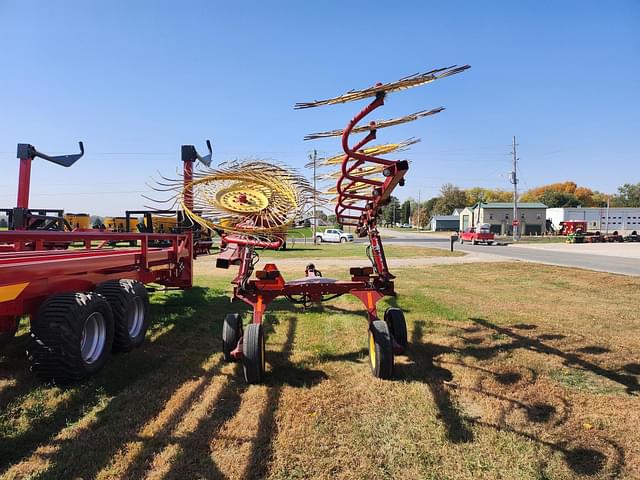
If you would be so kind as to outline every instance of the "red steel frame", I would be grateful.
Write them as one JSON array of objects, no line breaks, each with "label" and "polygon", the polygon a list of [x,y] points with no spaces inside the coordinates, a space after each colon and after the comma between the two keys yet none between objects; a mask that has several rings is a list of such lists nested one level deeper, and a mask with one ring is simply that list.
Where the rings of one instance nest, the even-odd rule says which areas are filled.
[{"label": "red steel frame", "polygon": [[[351,281],[339,281],[319,276],[314,268],[307,268],[306,275],[303,279],[286,282],[275,264],[266,264],[262,270],[256,271],[256,279],[250,279],[254,265],[254,248],[265,248],[278,249],[283,239],[267,242],[231,235],[224,236],[225,249],[218,255],[217,264],[218,268],[227,268],[231,265],[239,265],[239,272],[232,282],[234,286],[234,296],[253,308],[252,323],[262,323],[264,313],[271,301],[282,296],[292,299],[296,297],[303,299],[303,304],[322,301],[325,296],[334,297],[349,293],[360,299],[366,310],[369,323],[378,320],[377,303],[383,296],[395,296],[393,275],[389,272],[381,239],[377,229],[377,220],[381,207],[387,203],[394,188],[401,183],[408,169],[408,162],[388,160],[361,154],[357,151],[376,138],[375,122],[371,122],[369,134],[354,146],[349,147],[349,137],[354,127],[373,111],[384,104],[384,92],[380,92],[372,102],[351,120],[342,135],[342,145],[345,155],[342,162],[342,174],[337,183],[338,201],[335,210],[339,224],[356,226],[359,237],[369,236],[373,266],[364,268],[356,267],[350,269]],[[384,181],[376,181],[356,174],[353,170],[368,163],[384,166]],[[367,183],[373,187],[370,194],[352,193],[347,190],[357,182]],[[238,344],[231,354],[235,359],[243,358],[241,337]],[[357,200],[365,205],[361,206],[347,204],[345,200]],[[401,353],[403,348],[394,341],[393,349],[397,353]],[[357,211],[360,215],[354,215],[349,211]]]},{"label": "red steel frame", "polygon": [[[49,296],[56,293],[90,291],[98,284],[111,279],[132,279],[146,283],[155,282],[169,287],[188,288],[192,286],[193,270],[193,239],[190,231],[179,234],[155,234],[139,233],[42,231],[22,230],[0,232],[0,297],[0,333],[14,331],[18,316],[27,315],[33,316],[42,302]],[[28,209],[31,162],[34,158],[20,158],[20,165],[17,203],[20,208]],[[192,180],[193,160],[184,159],[184,181],[187,186]],[[111,242],[137,241],[139,246],[132,248],[107,248]],[[56,250],[51,248],[52,244],[68,246],[72,242],[82,242],[85,248]],[[169,241],[169,247],[150,247],[150,241]]]}]

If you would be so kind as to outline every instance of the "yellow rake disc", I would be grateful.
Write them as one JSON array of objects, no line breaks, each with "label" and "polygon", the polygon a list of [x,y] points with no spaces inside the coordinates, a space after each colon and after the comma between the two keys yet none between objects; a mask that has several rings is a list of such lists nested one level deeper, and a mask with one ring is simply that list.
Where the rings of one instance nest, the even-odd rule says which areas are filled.
[{"label": "yellow rake disc", "polygon": [[[385,128],[413,121],[423,117],[434,115],[444,110],[444,107],[440,107],[430,110],[425,110],[401,117],[385,120],[376,121],[369,124],[356,126],[352,129],[352,133],[358,133]],[[330,131],[309,134],[304,137],[305,140],[309,140],[339,136],[343,134],[344,130],[334,130]]]},{"label": "yellow rake disc", "polygon": [[315,107],[319,106],[343,103],[372,97],[381,92],[387,93],[406,89],[426,84],[441,78],[447,77],[467,70],[471,66],[465,65],[460,67],[455,65],[437,69],[425,73],[412,75],[401,79],[397,81],[384,84],[380,84],[363,90],[352,90],[343,95],[324,100],[320,100],[309,102],[303,102],[295,104],[294,108],[299,109]]},{"label": "yellow rake disc", "polygon": [[[313,195],[313,191],[306,179],[276,164],[260,161],[246,161],[230,163],[223,168],[202,170],[195,173],[193,181],[180,189],[179,202],[180,206],[188,217],[205,228],[239,234],[252,237],[268,238],[276,234],[282,235],[304,211]],[[188,205],[192,197],[193,209]]]}]

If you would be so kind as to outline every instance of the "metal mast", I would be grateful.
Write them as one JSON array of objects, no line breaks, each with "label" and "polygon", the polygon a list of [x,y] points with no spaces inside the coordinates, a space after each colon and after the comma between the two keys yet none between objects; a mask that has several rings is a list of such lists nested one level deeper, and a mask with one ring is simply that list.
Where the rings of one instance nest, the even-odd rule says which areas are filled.
[{"label": "metal mast", "polygon": [[517,149],[516,138],[517,137],[513,136],[513,148],[512,152],[513,156],[513,169],[511,173],[511,182],[513,185],[513,218],[512,222],[513,230],[513,241],[518,241],[520,237],[520,223],[518,215],[518,206],[517,202],[518,198],[517,183],[518,185],[517,170]]}]

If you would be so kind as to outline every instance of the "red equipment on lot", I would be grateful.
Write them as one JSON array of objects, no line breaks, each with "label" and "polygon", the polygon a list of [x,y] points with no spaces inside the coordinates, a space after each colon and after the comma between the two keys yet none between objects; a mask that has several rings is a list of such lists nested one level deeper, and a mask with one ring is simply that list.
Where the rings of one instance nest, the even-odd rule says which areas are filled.
[{"label": "red equipment on lot", "polygon": [[[234,298],[240,299],[251,307],[253,312],[251,322],[244,328],[240,314],[228,314],[223,323],[223,349],[225,361],[243,361],[245,379],[249,383],[261,382],[265,371],[265,347],[262,323],[265,310],[275,298],[284,297],[305,307],[312,303],[330,300],[345,294],[354,295],[362,302],[367,313],[369,328],[369,359],[373,375],[380,378],[389,378],[393,375],[394,354],[402,354],[408,346],[407,329],[403,312],[398,308],[388,308],[381,317],[377,310],[377,302],[385,296],[395,296],[394,277],[389,270],[377,224],[381,208],[389,202],[391,194],[398,184],[402,186],[410,164],[405,160],[388,160],[363,152],[363,147],[375,139],[379,129],[440,112],[442,108],[426,111],[396,119],[357,125],[369,114],[383,105],[387,93],[419,85],[466,70],[470,66],[455,66],[405,78],[400,81],[384,85],[380,84],[365,90],[349,92],[343,96],[316,102],[297,104],[295,108],[306,108],[374,97],[373,101],[352,119],[345,129],[309,135],[305,139],[341,136],[344,154],[337,186],[336,216],[338,224],[354,226],[359,237],[366,237],[370,240],[366,251],[372,266],[350,268],[350,281],[341,281],[323,277],[313,264],[308,264],[304,278],[286,282],[275,264],[267,264],[251,279],[257,259],[255,248],[277,249],[283,243],[283,237],[275,235],[268,239],[258,239],[236,234],[224,235],[225,247],[218,256],[217,267],[226,269],[231,265],[239,265],[239,272],[232,282],[234,286]],[[352,147],[350,142],[351,133],[367,132],[366,136]],[[371,178],[371,172],[381,174],[382,178]]]},{"label": "red equipment on lot", "polygon": [[565,236],[577,233],[578,230],[581,230],[582,233],[587,232],[587,221],[563,221],[559,223],[561,228],[559,235]]},{"label": "red equipment on lot", "polygon": [[[18,144],[20,166],[17,207],[13,211],[13,231],[0,232],[0,341],[7,342],[15,334],[20,316],[29,315],[31,324],[31,333],[27,351],[32,370],[46,381],[66,383],[82,379],[94,373],[104,365],[111,350],[126,351],[139,346],[143,341],[148,325],[148,296],[144,283],[155,282],[167,287],[188,288],[192,286],[193,237],[190,229],[174,234],[86,231],[76,232],[29,230],[30,218],[28,207],[31,163],[37,157],[68,167],[80,158],[84,152],[81,142],[81,154],[52,158],[39,152],[32,145]],[[190,182],[193,163],[200,158],[193,146],[182,146],[185,185]],[[51,245],[69,245],[78,241],[83,246],[64,250],[51,249]],[[134,248],[108,248],[115,242],[133,242]]]}]

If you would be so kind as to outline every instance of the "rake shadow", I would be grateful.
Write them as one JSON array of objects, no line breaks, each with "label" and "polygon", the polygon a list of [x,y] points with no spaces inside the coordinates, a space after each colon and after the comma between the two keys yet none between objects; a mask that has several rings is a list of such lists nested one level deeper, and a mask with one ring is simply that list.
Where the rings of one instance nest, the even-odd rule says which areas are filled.
[{"label": "rake shadow", "polygon": [[[112,398],[106,407],[98,413],[91,428],[83,430],[76,436],[57,441],[55,449],[50,453],[43,454],[51,464],[50,468],[31,478],[69,478],[77,476],[92,478],[109,463],[115,453],[125,442],[135,440],[137,431],[160,412],[173,393],[186,381],[204,373],[200,365],[218,349],[212,349],[210,317],[211,311],[221,316],[230,306],[223,296],[207,296],[208,288],[195,287],[176,296],[167,297],[162,304],[152,303],[152,316],[160,326],[169,326],[173,323],[194,323],[185,328],[169,328],[154,341],[136,352],[115,356],[98,376],[79,387],[71,399],[46,418],[21,435],[0,440],[1,464],[7,467],[19,460],[28,458],[42,442],[54,436],[65,427],[80,420],[91,407],[100,401],[99,394],[103,393]],[[123,433],[114,441],[106,441],[118,426]],[[144,415],[134,416],[127,415],[134,408],[144,411]],[[174,322],[166,319],[172,313],[179,313],[179,320]],[[76,462],[79,450],[85,452],[83,462]],[[213,323],[214,335],[221,332],[219,323]],[[214,375],[220,368],[216,366],[207,375]],[[178,409],[178,413],[188,408],[187,402]],[[205,336],[198,334],[203,330],[209,333]],[[178,421],[179,414],[169,423]],[[148,391],[153,391],[153,397],[149,398]],[[188,362],[181,361],[181,357],[187,357]],[[193,396],[186,401],[193,401]]]}]

